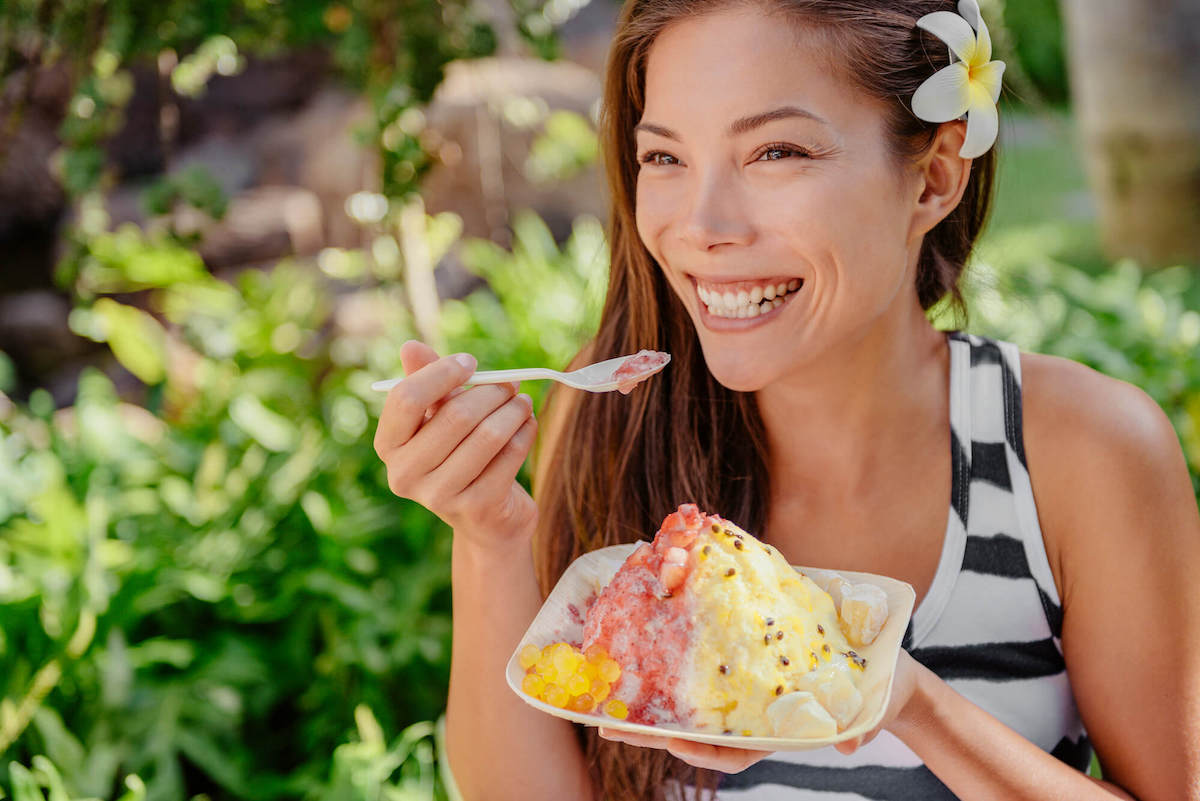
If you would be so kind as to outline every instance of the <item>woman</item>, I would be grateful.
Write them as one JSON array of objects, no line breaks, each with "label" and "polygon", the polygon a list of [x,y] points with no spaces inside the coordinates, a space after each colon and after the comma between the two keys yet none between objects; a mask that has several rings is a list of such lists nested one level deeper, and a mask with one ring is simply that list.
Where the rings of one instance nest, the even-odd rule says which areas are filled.
[{"label": "woman", "polygon": [[[930,83],[920,104],[913,95],[951,61],[943,42],[963,28],[926,14],[957,11],[951,2],[633,0],[625,5],[609,62],[602,133],[612,196],[611,280],[600,329],[577,363],[653,348],[674,354],[670,368],[628,397],[557,391],[549,405],[532,500],[513,479],[536,437],[530,401],[511,387],[459,388],[475,366],[469,354],[441,358],[419,342],[404,346],[407,380],[390,394],[375,441],[394,490],[431,508],[453,527],[454,644],[447,724],[450,765],[466,799],[639,799],[721,783],[721,799],[1200,799],[1200,552],[1200,523],[1179,446],[1165,415],[1143,392],[1072,363],[933,328],[925,312],[944,297],[961,303],[956,283],[990,203],[995,113],[986,53],[952,41],[966,65],[956,87]],[[687,500],[730,518],[777,546],[791,562],[886,574],[913,584],[918,601],[884,721],[872,736],[831,751],[770,754],[576,727],[526,707],[504,684],[504,664],[553,583],[573,558],[594,548],[649,536],[662,516]],[[965,96],[971,110],[938,108],[938,92]],[[1105,782],[1084,775],[1093,746],[1104,766]]]}]

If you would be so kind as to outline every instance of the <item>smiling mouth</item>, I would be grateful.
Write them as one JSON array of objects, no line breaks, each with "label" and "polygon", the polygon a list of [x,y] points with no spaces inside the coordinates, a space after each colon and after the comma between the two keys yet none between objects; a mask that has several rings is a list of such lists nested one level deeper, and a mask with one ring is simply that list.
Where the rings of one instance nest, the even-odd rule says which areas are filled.
[{"label": "smiling mouth", "polygon": [[707,312],[712,316],[732,319],[754,318],[766,314],[783,305],[790,296],[803,286],[803,279],[793,278],[774,282],[749,281],[732,284],[712,284],[695,279],[696,291]]}]

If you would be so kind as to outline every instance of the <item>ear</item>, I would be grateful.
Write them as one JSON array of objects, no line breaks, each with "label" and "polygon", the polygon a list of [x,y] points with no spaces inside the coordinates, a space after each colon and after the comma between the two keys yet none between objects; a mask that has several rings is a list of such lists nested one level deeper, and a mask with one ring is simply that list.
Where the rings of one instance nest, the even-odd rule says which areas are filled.
[{"label": "ear", "polygon": [[966,121],[951,121],[940,125],[931,148],[917,161],[917,175],[915,184],[916,200],[909,236],[916,237],[923,236],[945,218],[960,202],[970,177],[972,161],[957,155],[965,139]]}]

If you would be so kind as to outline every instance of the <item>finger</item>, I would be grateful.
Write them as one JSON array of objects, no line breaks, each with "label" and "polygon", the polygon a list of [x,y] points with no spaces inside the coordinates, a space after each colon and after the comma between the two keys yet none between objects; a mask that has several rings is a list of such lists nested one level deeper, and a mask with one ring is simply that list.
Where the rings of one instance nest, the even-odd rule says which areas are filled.
[{"label": "finger", "polygon": [[412,437],[409,442],[412,455],[405,455],[409,462],[406,469],[417,475],[424,475],[436,469],[461,447],[476,428],[505,405],[511,398],[511,389],[506,385],[487,385],[471,388],[445,400],[440,407]]},{"label": "finger", "polygon": [[673,739],[668,742],[667,750],[676,757],[697,767],[729,773],[737,773],[766,757],[769,752],[706,744],[680,739]]},{"label": "finger", "polygon": [[375,437],[376,451],[382,456],[392,449],[406,443],[424,422],[426,410],[465,382],[475,370],[475,359],[468,354],[458,354],[438,359],[417,369],[389,392]]},{"label": "finger", "polygon": [[730,773],[739,772],[766,757],[771,752],[707,744],[672,737],[651,735],[606,729],[602,727],[599,735],[607,739],[637,746],[666,750],[678,758],[695,766]]},{"label": "finger", "polygon": [[625,731],[608,729],[601,727],[600,736],[606,739],[638,746],[665,750],[673,739],[666,735],[658,736]]},{"label": "finger", "polygon": [[439,359],[437,352],[431,347],[417,340],[409,340],[402,345],[400,351],[401,362],[406,376],[411,375],[421,368]]},{"label": "finger", "polygon": [[835,748],[841,753],[847,755],[853,754],[858,748],[862,737],[857,737],[851,739],[836,743]]},{"label": "finger", "polygon": [[473,482],[464,489],[463,494],[468,493],[480,499],[496,498],[509,491],[536,438],[537,424],[536,418],[528,417],[514,435]]},{"label": "finger", "polygon": [[[430,475],[430,482],[442,487],[444,491],[457,494],[474,482],[500,452],[506,447],[532,414],[532,403],[528,395],[517,395],[501,405],[479,422],[462,441]],[[432,431],[436,421],[425,429]],[[517,474],[515,469],[510,479]]]},{"label": "finger", "polygon": [[[402,365],[407,376],[438,358],[436,351],[431,347],[417,340],[410,340],[402,345],[400,353]],[[426,412],[425,419],[429,419],[445,401],[466,391],[466,387],[460,386],[452,391],[443,399],[432,404]],[[519,390],[514,389],[514,393]]]}]

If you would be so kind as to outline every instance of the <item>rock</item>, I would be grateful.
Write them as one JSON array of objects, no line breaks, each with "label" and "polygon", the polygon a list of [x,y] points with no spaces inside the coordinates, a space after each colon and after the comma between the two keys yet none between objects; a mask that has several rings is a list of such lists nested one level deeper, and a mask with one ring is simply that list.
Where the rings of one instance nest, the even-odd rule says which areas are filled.
[{"label": "rock", "polygon": [[464,219],[464,235],[484,237],[508,245],[507,222],[512,211],[527,207],[539,212],[560,242],[567,237],[573,218],[586,212],[605,220],[607,213],[606,191],[598,169],[588,169],[571,180],[542,185],[530,182],[523,169],[531,143],[542,127],[537,122],[552,110],[564,109],[590,117],[602,91],[596,74],[578,64],[521,58],[493,58],[449,63],[444,80],[428,108],[425,141],[440,162],[430,171],[422,190],[428,212],[453,211]]},{"label": "rock", "polygon": [[223,219],[216,222],[189,207],[175,211],[175,227],[182,232],[199,232],[202,236],[199,253],[211,270],[273,261],[288,255],[312,255],[323,246],[322,210],[318,198],[306,188],[291,186],[262,186],[248,190],[233,198]]}]

